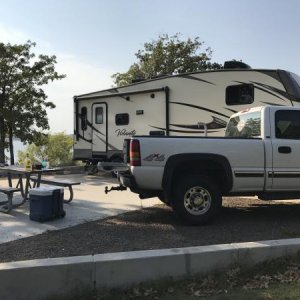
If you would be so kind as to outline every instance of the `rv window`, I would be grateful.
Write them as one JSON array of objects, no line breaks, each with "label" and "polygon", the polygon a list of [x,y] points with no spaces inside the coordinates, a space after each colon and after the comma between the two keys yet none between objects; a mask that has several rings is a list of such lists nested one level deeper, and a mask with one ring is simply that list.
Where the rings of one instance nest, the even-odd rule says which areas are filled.
[{"label": "rv window", "polygon": [[129,114],[127,113],[123,113],[121,114],[116,114],[115,119],[115,121],[116,125],[120,126],[121,125],[128,125],[129,123]]},{"label": "rv window", "polygon": [[254,102],[254,86],[251,84],[239,84],[241,85],[236,85],[228,86],[226,89],[226,104],[229,105],[239,105],[250,104]]},{"label": "rv window", "polygon": [[275,115],[276,131],[276,138],[283,139],[300,139],[300,111],[294,111],[280,110],[282,111],[277,111]]},{"label": "rv window", "polygon": [[103,107],[96,107],[95,112],[95,123],[98,124],[103,124]]},{"label": "rv window", "polygon": [[82,107],[81,110],[81,128],[84,132],[87,128],[87,109],[86,107]]}]

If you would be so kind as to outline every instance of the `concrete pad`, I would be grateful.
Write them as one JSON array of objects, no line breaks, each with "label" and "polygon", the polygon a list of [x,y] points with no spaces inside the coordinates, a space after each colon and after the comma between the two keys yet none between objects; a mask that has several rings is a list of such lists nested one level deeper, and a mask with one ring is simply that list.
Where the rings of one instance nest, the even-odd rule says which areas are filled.
[{"label": "concrete pad", "polygon": [[[82,182],[82,184],[73,187],[74,193],[74,198],[72,202],[68,204],[64,204],[64,208],[66,212],[67,217],[43,223],[34,222],[29,219],[29,207],[27,203],[13,210],[9,215],[0,212],[0,243],[3,243],[18,239],[40,234],[49,230],[56,230],[73,226],[86,222],[101,219],[119,214],[128,211],[135,210],[161,203],[159,199],[155,198],[140,200],[137,194],[132,193],[129,191],[116,192],[116,191],[106,194],[104,192],[105,186],[117,185],[117,180],[109,177],[93,176],[86,176],[82,174],[60,175],[56,177]],[[15,192],[14,202],[21,201],[21,195]],[[1,178],[0,186],[7,186],[7,181]],[[0,193],[0,201],[5,200],[5,195]],[[67,198],[68,196],[68,190],[66,187],[65,192]]]}]

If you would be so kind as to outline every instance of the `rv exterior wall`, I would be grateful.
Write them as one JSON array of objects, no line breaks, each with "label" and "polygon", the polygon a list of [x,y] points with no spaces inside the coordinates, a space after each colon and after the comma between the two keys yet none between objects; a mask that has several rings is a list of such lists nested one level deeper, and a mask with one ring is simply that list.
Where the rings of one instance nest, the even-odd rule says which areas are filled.
[{"label": "rv exterior wall", "polygon": [[[144,82],[82,96],[78,96],[78,110],[81,111],[82,107],[87,107],[88,125],[87,130],[82,130],[80,124],[80,116],[76,116],[79,120],[79,140],[75,140],[74,151],[74,157],[81,158],[85,155],[87,159],[94,157],[111,157],[121,153],[124,139],[134,135],[149,135],[150,131],[166,131],[167,127],[166,120],[166,93],[162,90],[158,92],[134,94],[138,91],[156,89],[169,88],[169,123],[170,135],[187,136],[204,136],[204,128],[198,125],[202,123],[207,124],[208,136],[223,136],[226,124],[231,114],[246,108],[268,104],[279,105],[291,105],[283,85],[275,71],[241,70],[224,70],[215,72],[204,72],[178,76],[173,76]],[[254,86],[254,101],[250,104],[226,105],[226,87],[240,84],[250,84]],[[94,108],[97,103],[105,103],[107,110],[106,128],[95,124],[94,113]],[[125,125],[116,125],[116,114],[129,114],[129,123]],[[117,95],[122,93],[128,93],[126,97]],[[101,148],[100,144],[105,144],[105,148]],[[116,93],[116,97],[111,96]]]}]

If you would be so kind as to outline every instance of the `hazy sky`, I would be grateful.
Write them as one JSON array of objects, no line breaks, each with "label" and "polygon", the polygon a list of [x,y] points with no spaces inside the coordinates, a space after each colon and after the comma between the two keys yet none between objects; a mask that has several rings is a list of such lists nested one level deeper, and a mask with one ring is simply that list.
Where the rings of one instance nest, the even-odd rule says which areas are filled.
[{"label": "hazy sky", "polygon": [[56,104],[56,109],[49,111],[51,132],[63,131],[73,133],[73,96],[111,87],[112,81],[110,77],[113,73],[126,71],[135,60],[134,54],[146,42],[157,38],[159,34],[173,34],[180,32],[185,37],[198,37],[214,50],[212,60],[221,63],[230,59],[240,59],[249,64],[254,68],[281,68],[300,74],[300,0],[294,0],[170,0],[49,0],[0,0],[0,42],[23,43],[29,39],[37,43],[35,53],[55,54],[58,60],[57,71],[68,75],[66,79],[49,85],[46,89],[50,100]]}]

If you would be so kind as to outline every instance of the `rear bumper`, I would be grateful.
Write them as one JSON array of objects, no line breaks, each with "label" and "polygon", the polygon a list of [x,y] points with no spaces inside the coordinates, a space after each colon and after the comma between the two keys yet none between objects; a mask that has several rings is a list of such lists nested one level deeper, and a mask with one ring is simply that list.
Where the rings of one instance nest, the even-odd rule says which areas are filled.
[{"label": "rear bumper", "polygon": [[130,173],[119,173],[118,179],[122,187],[123,186],[130,188],[131,192],[138,194],[139,194],[140,199],[144,199],[153,197],[157,197],[160,193],[159,191],[151,190],[139,189],[134,176]]},{"label": "rear bumper", "polygon": [[124,173],[119,173],[118,179],[121,185],[122,185],[129,188],[133,191],[137,189],[137,185],[134,176],[132,174]]},{"label": "rear bumper", "polygon": [[123,172],[128,170],[128,168],[127,164],[123,163],[111,162],[98,162],[97,167],[99,171],[119,171]]}]

